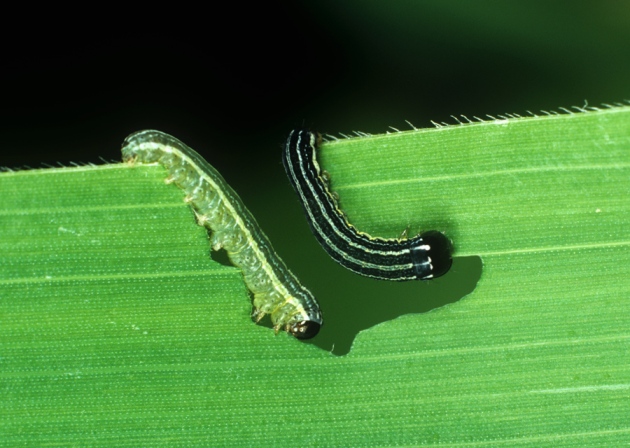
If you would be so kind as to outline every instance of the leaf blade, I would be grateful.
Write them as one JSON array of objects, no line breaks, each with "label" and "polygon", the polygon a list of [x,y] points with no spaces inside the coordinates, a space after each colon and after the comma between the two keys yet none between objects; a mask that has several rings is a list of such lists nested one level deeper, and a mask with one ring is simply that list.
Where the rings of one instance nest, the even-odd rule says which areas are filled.
[{"label": "leaf blade", "polygon": [[[464,300],[422,315],[408,315],[360,333],[349,356],[337,357],[251,323],[250,308],[238,270],[212,262],[204,230],[198,227],[176,188],[164,185],[160,168],[119,166],[0,174],[0,211],[0,247],[4,255],[0,263],[0,429],[5,444],[189,446],[195,444],[238,446],[262,441],[274,445],[299,445],[585,446],[620,445],[630,439],[630,368],[628,312],[628,217],[629,109],[621,108],[601,113],[615,116],[613,124],[595,113],[585,115],[591,140],[575,139],[573,115],[534,120],[518,129],[521,138],[507,144],[500,125],[462,126],[403,136],[407,141],[385,159],[377,149],[403,138],[397,134],[378,138],[378,146],[362,138],[323,146],[322,161],[353,223],[376,234],[396,234],[401,226],[442,224],[455,240],[460,254],[482,254],[485,268],[476,290]],[[491,171],[521,170],[498,188],[467,174],[463,159],[474,160],[471,142],[477,144],[477,154],[491,142],[507,160],[485,161]],[[425,159],[437,142],[453,140],[441,159]],[[557,171],[558,161],[571,166],[591,165],[600,168]],[[399,181],[396,191],[378,190],[383,186],[364,183]],[[420,179],[421,188],[404,189],[406,179]],[[570,151],[556,143],[567,139],[575,142]],[[426,172],[435,172],[439,178],[424,182]],[[512,176],[500,172],[483,180]]]}]

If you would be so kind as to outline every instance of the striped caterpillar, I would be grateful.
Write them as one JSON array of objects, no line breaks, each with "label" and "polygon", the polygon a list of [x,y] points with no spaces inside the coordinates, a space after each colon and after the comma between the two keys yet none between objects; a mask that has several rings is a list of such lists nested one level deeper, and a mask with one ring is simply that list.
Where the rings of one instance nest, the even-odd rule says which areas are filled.
[{"label": "striped caterpillar", "polygon": [[281,328],[298,339],[312,338],[317,334],[323,322],[318,303],[310,291],[303,287],[274,251],[269,241],[239,197],[218,172],[196,152],[174,137],[156,130],[144,130],[129,135],[125,140],[122,147],[123,160],[132,163],[150,164],[159,163],[169,172],[167,181],[174,183],[186,193],[185,199],[193,208],[200,224],[209,230],[213,250],[225,249],[229,258],[234,265],[241,269],[244,280],[253,297],[253,307],[252,318],[258,321],[268,313],[277,333]]},{"label": "striped caterpillar", "polygon": [[291,132],[283,151],[283,162],[287,175],[299,198],[312,231],[327,253],[341,265],[358,274],[374,278],[395,281],[400,281],[435,278],[444,274],[450,269],[452,262],[451,256],[452,248],[450,240],[438,231],[429,231],[408,239],[388,239],[371,236],[358,230],[348,222],[344,213],[340,210],[335,197],[329,189],[316,157],[319,134],[299,129]]}]

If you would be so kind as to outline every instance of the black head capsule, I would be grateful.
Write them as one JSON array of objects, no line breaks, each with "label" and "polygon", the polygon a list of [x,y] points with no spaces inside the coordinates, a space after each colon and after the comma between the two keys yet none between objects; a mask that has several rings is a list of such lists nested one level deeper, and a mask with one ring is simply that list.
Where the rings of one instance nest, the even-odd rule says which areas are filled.
[{"label": "black head capsule", "polygon": [[451,256],[453,249],[451,241],[445,235],[438,231],[428,231],[420,235],[423,241],[423,245],[428,246],[426,253],[430,259],[431,270],[430,271],[431,278],[439,277],[448,272],[452,264],[452,256]]},{"label": "black head capsule", "polygon": [[317,335],[321,327],[321,323],[314,321],[308,320],[304,320],[288,325],[287,332],[298,339],[302,339],[303,340],[312,338]]}]

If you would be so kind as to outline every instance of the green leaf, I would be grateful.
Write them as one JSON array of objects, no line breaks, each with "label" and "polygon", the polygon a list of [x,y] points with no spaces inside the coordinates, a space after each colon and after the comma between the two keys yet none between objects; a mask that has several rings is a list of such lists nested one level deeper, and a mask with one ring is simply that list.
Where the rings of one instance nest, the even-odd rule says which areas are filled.
[{"label": "green leaf", "polygon": [[[340,357],[251,323],[246,290],[238,270],[211,260],[205,230],[197,226],[177,187],[164,185],[162,168],[120,165],[11,172],[0,174],[0,434],[4,446],[244,446],[256,444],[290,446],[619,446],[630,441],[630,275],[630,107],[621,107],[584,113],[501,120],[329,142],[321,148],[321,161],[353,225],[374,235],[397,236],[403,228],[444,230],[453,240],[459,257],[481,256],[484,265],[476,290],[464,299],[426,314],[406,315],[360,333],[348,355]],[[459,280],[457,271],[443,276],[443,283]],[[380,298],[386,306],[395,306],[395,295]],[[337,314],[324,307],[327,320]],[[457,258],[452,271],[463,266]]]}]

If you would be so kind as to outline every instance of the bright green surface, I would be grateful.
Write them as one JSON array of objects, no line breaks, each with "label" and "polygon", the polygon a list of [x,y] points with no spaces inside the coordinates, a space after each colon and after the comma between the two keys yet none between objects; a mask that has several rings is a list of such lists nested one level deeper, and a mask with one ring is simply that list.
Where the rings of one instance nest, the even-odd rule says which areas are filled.
[{"label": "bright green surface", "polygon": [[161,168],[117,165],[0,174],[0,430],[2,446],[180,446],[203,445],[356,446],[361,445],[518,446],[619,446],[630,441],[630,108],[599,112],[445,128],[336,142],[322,147],[322,162],[352,222],[364,231],[392,237],[407,225],[444,229],[454,241],[459,255],[481,254],[485,266],[477,289],[465,299],[427,314],[405,316],[360,333],[349,356],[337,357],[250,322],[245,287],[237,270],[211,261],[205,231],[196,225],[177,188],[164,185]]}]

